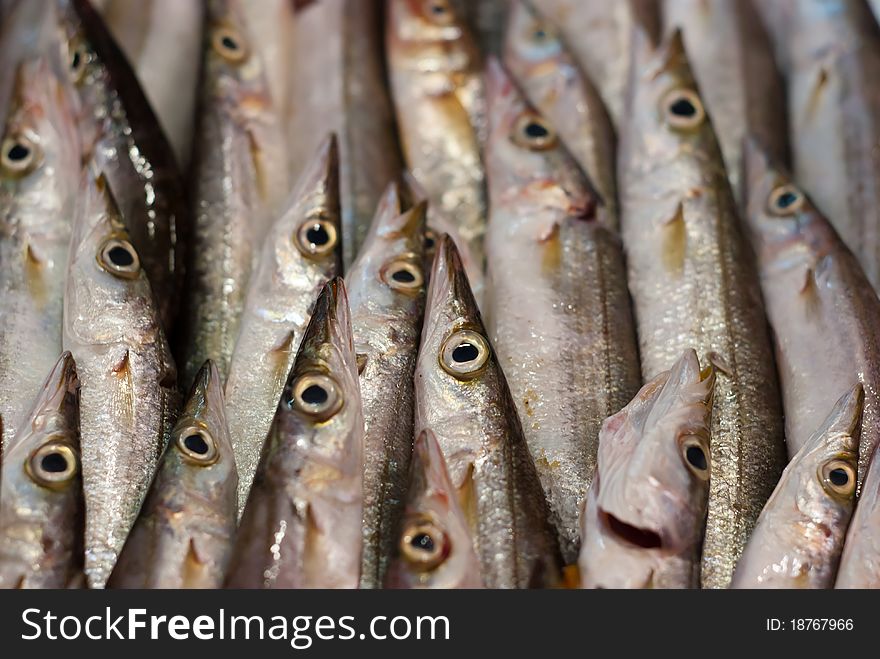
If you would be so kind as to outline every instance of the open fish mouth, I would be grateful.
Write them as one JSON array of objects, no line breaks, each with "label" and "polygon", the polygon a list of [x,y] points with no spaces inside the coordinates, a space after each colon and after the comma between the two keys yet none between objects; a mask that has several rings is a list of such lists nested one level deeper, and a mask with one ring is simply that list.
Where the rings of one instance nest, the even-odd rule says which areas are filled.
[{"label": "open fish mouth", "polygon": [[655,531],[630,524],[613,515],[603,510],[600,510],[600,518],[607,531],[626,543],[630,544],[643,549],[664,549],[663,539],[660,534]]}]

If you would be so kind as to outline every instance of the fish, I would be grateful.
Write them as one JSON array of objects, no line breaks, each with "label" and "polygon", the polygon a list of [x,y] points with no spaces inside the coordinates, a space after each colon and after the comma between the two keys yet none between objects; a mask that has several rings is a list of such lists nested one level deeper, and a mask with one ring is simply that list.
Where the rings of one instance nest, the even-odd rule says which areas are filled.
[{"label": "fish", "polygon": [[758,588],[783,589],[829,588],[833,586],[847,528],[855,505],[860,419],[864,399],[862,385],[858,383],[849,389],[836,403],[827,418],[790,461],[762,512],[736,569],[731,588]]},{"label": "fish", "polygon": [[787,135],[785,87],[775,61],[773,46],[754,5],[754,0],[665,0],[662,5],[664,28],[668,33],[677,28],[681,29],[694,74],[717,135],[730,182],[738,205],[743,203],[744,185],[742,179],[743,142],[748,135],[753,135],[766,145],[775,161],[785,164],[790,159]]},{"label": "fish", "polygon": [[107,584],[107,588],[218,588],[222,586],[235,535],[237,518],[237,472],[226,420],[222,380],[214,363],[206,362],[196,379],[174,428],[146,499]]},{"label": "fish", "polygon": [[[878,455],[879,448],[875,448],[870,460],[870,465],[861,486],[857,504],[848,528],[845,540],[834,587],[840,589],[880,589],[880,535],[877,530],[880,523],[880,459]],[[864,412],[868,410],[867,401]],[[863,421],[862,432],[865,428]]]},{"label": "fish", "polygon": [[487,588],[521,588],[559,585],[562,558],[535,464],[531,456],[502,368],[491,346],[454,242],[446,236],[440,237],[428,287],[425,317],[415,376],[415,431],[417,435],[427,428],[433,431],[446,459],[452,484],[459,491],[480,562],[483,582]]},{"label": "fish", "polygon": [[173,0],[109,0],[99,9],[108,28],[134,70],[141,87],[173,149],[180,171],[186,171],[189,165],[198,83],[203,7],[202,2]]},{"label": "fish", "polygon": [[604,206],[612,229],[617,229],[619,224],[616,183],[616,143],[614,129],[599,92],[590,80],[580,70],[558,30],[524,0],[512,0],[507,28],[503,60],[506,68],[519,85],[532,105],[552,123],[562,142],[589,178]]},{"label": "fish", "polygon": [[649,35],[656,37],[661,29],[658,0],[626,0],[610,3],[605,0],[530,0],[534,8],[558,29],[569,46],[574,57],[582,70],[596,86],[616,128],[620,129],[624,120],[628,76],[632,65],[632,39],[635,26],[648,31]]},{"label": "fish", "polygon": [[413,378],[424,310],[426,283],[424,268],[424,232],[426,203],[422,202],[404,211],[403,191],[399,183],[391,182],[387,188],[378,208],[370,231],[355,262],[346,274],[355,347],[358,358],[364,417],[364,513],[361,588],[379,588],[383,583],[403,507],[412,450],[414,397]]},{"label": "fish", "polygon": [[364,422],[345,284],[339,276],[330,281],[321,292],[277,410],[238,531],[226,583],[229,588],[357,588],[360,576],[363,508],[363,444]]},{"label": "fish", "polygon": [[451,482],[441,448],[431,430],[425,430],[415,439],[404,515],[396,538],[397,542],[387,575],[386,587],[397,589],[481,589],[480,564],[469,529],[469,522],[458,498],[459,493]]},{"label": "fish", "polygon": [[134,72],[98,13],[87,0],[57,0],[57,18],[61,31],[68,72],[83,109],[80,128],[88,145],[94,143],[91,155],[113,189],[125,225],[154,290],[164,328],[169,332],[174,324],[184,272],[183,257],[189,224],[185,190],[172,148],[137,80]]},{"label": "fish", "polygon": [[711,421],[716,373],[711,365],[702,371],[696,352],[689,348],[671,368],[650,380],[627,406],[604,421],[599,438],[598,462],[582,518],[583,543],[579,558],[581,585],[585,588],[697,588],[699,584],[701,543],[705,526],[711,472],[712,452]]},{"label": "fish", "polygon": [[315,300],[327,282],[341,270],[341,241],[338,149],[335,137],[331,135],[320,146],[266,237],[258,266],[251,277],[245,305],[225,387],[228,423],[239,476],[238,511],[242,513],[260,458],[261,452],[289,372],[306,329]]},{"label": "fish", "polygon": [[16,431],[61,351],[63,295],[73,210],[80,179],[80,143],[76,126],[77,109],[63,73],[48,57],[25,59],[18,67],[10,109],[0,142],[0,295],[0,428],[2,449],[9,448]]},{"label": "fish", "polygon": [[[794,177],[811,196],[821,212],[830,219],[841,238],[856,255],[875,290],[880,284],[880,163],[874,146],[880,141],[880,95],[874,93],[874,81],[880,77],[880,30],[867,2],[838,0],[776,0],[771,3],[760,3],[776,36],[780,61],[786,75]],[[838,165],[829,168],[829,161]]]},{"label": "fish", "polygon": [[623,250],[615,218],[566,148],[557,125],[530,105],[497,61],[491,59],[487,75],[491,126],[486,155],[491,213],[486,240],[487,263],[486,312],[488,334],[507,381],[558,532],[564,561],[575,564],[580,546],[580,514],[595,469],[599,432],[603,420],[623,407],[639,389],[641,377],[634,320],[631,309]]},{"label": "fish", "polygon": [[251,275],[263,241],[281,205],[288,196],[286,157],[280,116],[272,100],[262,60],[250,42],[240,0],[211,0],[206,6],[202,56],[202,76],[193,165],[193,239],[189,253],[182,329],[176,338],[178,360],[181,365],[181,384],[188,387],[207,358],[213,360],[223,378],[227,378]]},{"label": "fish", "polygon": [[779,387],[755,263],[741,225],[715,134],[689,67],[680,31],[675,31],[657,46],[642,30],[635,36],[634,73],[630,88],[627,122],[621,134],[619,182],[622,212],[622,232],[628,265],[628,281],[634,304],[643,376],[646,380],[671,367],[684,349],[695,348],[701,360],[715,364],[718,370],[712,426],[713,462],[701,573],[702,587],[723,588],[729,584],[737,559],[785,464],[784,436]]},{"label": "fish", "polygon": [[419,0],[389,0],[386,7],[386,55],[392,96],[405,162],[412,175],[427,193],[430,206],[435,206],[454,222],[461,240],[467,243],[478,267],[482,270],[484,259],[482,245],[487,213],[484,170],[481,154],[487,127],[485,96],[481,57],[474,37],[462,12],[456,10],[449,0],[426,2]]},{"label": "fish", "polygon": [[798,183],[770,155],[757,138],[751,138],[745,145],[746,179],[749,201],[745,217],[757,260],[768,317],[775,338],[774,345],[785,414],[785,441],[791,460],[808,444],[841,393],[857,382],[863,383],[865,402],[861,418],[858,482],[863,484],[870,460],[880,439],[880,302],[858,261]]},{"label": "fish", "polygon": [[299,173],[323,136],[330,132],[336,133],[339,139],[343,265],[346,271],[351,267],[369,230],[374,212],[389,181],[398,179],[403,168],[403,159],[397,139],[395,119],[384,71],[384,50],[382,38],[382,4],[376,0],[323,0],[298,11],[291,81],[293,114],[288,124],[289,155],[293,174]]},{"label": "fish", "polygon": [[63,352],[51,369],[13,443],[4,454],[0,482],[0,588],[38,589],[80,587],[84,582],[84,507],[80,461],[79,388],[75,362],[69,352]]},{"label": "fish", "polygon": [[103,588],[142,504],[167,441],[178,403],[176,390],[177,372],[143,263],[133,243],[106,177],[89,167],[83,178],[74,219],[63,311],[63,349],[71,352],[76,360],[80,385],[82,475],[86,509],[85,568],[90,588]]}]

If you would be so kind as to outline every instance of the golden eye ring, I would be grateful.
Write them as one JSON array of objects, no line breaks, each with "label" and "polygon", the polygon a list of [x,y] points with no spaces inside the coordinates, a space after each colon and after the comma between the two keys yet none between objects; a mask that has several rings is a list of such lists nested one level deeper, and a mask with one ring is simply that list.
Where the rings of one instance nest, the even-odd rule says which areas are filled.
[{"label": "golden eye ring", "polygon": [[58,489],[64,486],[75,478],[79,471],[79,463],[77,455],[73,448],[66,443],[59,441],[50,441],[37,448],[31,455],[26,463],[26,470],[31,479],[39,485],[53,489]]},{"label": "golden eye ring", "polygon": [[451,334],[442,344],[440,354],[440,362],[443,369],[448,373],[460,380],[469,380],[478,376],[486,366],[491,352],[488,342],[481,334],[470,330],[460,330]]}]

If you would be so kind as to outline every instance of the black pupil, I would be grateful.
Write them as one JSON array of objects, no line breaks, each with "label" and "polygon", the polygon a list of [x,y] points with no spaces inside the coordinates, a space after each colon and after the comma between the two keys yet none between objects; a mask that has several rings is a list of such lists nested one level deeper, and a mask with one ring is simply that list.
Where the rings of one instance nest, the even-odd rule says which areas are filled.
[{"label": "black pupil", "polygon": [[693,103],[689,100],[685,98],[680,98],[672,103],[669,110],[676,116],[688,118],[695,116],[697,111]]},{"label": "black pupil", "polygon": [[446,9],[442,4],[437,3],[432,5],[431,10],[435,15],[441,15],[445,13]]},{"label": "black pupil", "polygon": [[411,546],[417,549],[427,552],[433,552],[435,548],[435,544],[433,539],[428,533],[419,533],[412,538],[410,542]]},{"label": "black pupil", "polygon": [[222,44],[226,49],[234,51],[238,49],[238,43],[233,37],[229,36],[224,36],[221,41]]},{"label": "black pupil", "polygon": [[81,55],[78,50],[73,53],[71,60],[71,68],[75,70],[79,68],[81,61]]},{"label": "black pupil", "polygon": [[849,477],[845,469],[837,468],[830,471],[829,478],[832,484],[838,487],[842,487],[848,484],[849,480]]},{"label": "black pupil", "polygon": [[433,248],[435,245],[435,239],[431,236],[426,236],[425,241],[425,246],[428,250],[429,249]]},{"label": "black pupil", "polygon": [[325,403],[328,399],[328,393],[324,388],[318,385],[311,385],[302,392],[301,399],[306,403],[312,405],[320,405]]},{"label": "black pupil", "polygon": [[798,197],[795,193],[787,191],[781,194],[778,198],[777,204],[781,208],[785,209],[790,207],[796,202]]},{"label": "black pupil", "polygon": [[455,362],[462,363],[476,360],[479,355],[479,350],[473,345],[469,343],[463,343],[453,350],[452,357]]},{"label": "black pupil", "polygon": [[689,446],[686,451],[686,459],[693,467],[701,471],[707,470],[707,463],[705,454],[701,448],[696,446]]},{"label": "black pupil", "polygon": [[7,156],[10,161],[17,162],[25,160],[30,154],[30,149],[22,144],[16,144],[11,147],[7,153]]},{"label": "black pupil", "polygon": [[525,132],[528,137],[536,139],[544,138],[548,136],[549,132],[546,127],[536,122],[531,122],[525,126]]},{"label": "black pupil", "polygon": [[121,246],[114,246],[109,251],[108,256],[111,262],[118,267],[129,267],[134,264],[134,259],[129,250]]},{"label": "black pupil", "polygon": [[402,283],[411,283],[416,280],[415,276],[408,270],[404,269],[396,270],[392,275],[392,280]]},{"label": "black pupil", "polygon": [[326,229],[320,224],[316,224],[309,228],[306,234],[307,238],[312,245],[321,246],[326,245],[329,241],[329,235]]},{"label": "black pupil", "polygon": [[50,453],[41,459],[41,467],[45,472],[54,473],[61,473],[67,470],[67,460],[61,453]]},{"label": "black pupil", "polygon": [[187,449],[193,453],[200,455],[204,455],[208,453],[209,447],[204,438],[199,434],[193,434],[188,436],[184,440],[184,444]]},{"label": "black pupil", "polygon": [[539,40],[543,40],[546,36],[546,31],[542,28],[537,28],[534,33],[535,38]]}]

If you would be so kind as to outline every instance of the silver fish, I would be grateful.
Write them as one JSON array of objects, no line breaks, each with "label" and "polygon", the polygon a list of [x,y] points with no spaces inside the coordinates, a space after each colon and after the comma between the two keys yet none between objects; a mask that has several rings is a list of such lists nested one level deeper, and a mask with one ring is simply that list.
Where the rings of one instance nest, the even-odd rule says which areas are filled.
[{"label": "silver fish", "polygon": [[45,381],[15,439],[3,457],[0,497],[0,588],[67,588],[83,584],[83,559],[84,507],[80,466],[79,411],[79,387],[74,360],[66,351],[60,357]]},{"label": "silver fish", "polygon": [[238,532],[226,585],[233,588],[358,588],[361,559],[363,499],[363,418],[345,285],[339,277],[326,285],[318,300],[276,413]]}]

